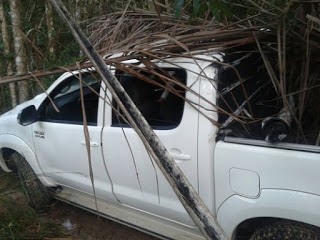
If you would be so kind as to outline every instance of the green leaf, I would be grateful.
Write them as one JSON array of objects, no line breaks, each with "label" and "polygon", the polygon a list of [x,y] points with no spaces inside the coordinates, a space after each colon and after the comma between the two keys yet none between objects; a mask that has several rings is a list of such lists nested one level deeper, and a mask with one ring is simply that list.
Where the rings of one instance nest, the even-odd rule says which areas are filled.
[{"label": "green leaf", "polygon": [[175,0],[175,6],[174,8],[175,16],[178,17],[181,15],[182,9],[185,4],[185,0]]},{"label": "green leaf", "polygon": [[192,6],[192,16],[198,16],[200,11],[201,5],[200,0],[194,0]]},{"label": "green leaf", "polygon": [[227,5],[226,3],[220,0],[211,0],[207,2],[207,4],[208,8],[213,16],[214,16],[216,20],[221,21],[221,17],[223,16],[227,16],[228,17],[232,15],[232,7],[231,9],[232,4]]},{"label": "green leaf", "polygon": [[214,0],[209,0],[207,4],[209,9],[210,10],[212,15],[213,15],[213,17],[219,21],[221,17],[220,15],[220,11],[218,3],[217,5],[218,2]]}]

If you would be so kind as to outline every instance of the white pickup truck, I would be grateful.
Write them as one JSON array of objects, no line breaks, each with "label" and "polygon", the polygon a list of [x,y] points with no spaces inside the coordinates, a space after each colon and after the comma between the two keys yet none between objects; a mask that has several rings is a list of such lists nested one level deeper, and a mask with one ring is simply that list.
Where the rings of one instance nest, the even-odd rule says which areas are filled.
[{"label": "white pickup truck", "polygon": [[[76,76],[79,72],[65,73],[44,93],[4,114],[0,118],[0,167],[8,173],[13,160],[26,187],[32,206],[39,206],[46,197],[48,192],[58,199],[67,202],[163,239],[204,239],[199,232],[135,132],[120,115],[118,108],[109,91],[92,70],[84,70],[82,74],[82,86]],[[269,143],[262,139],[241,137],[226,133],[228,129],[218,131],[222,124],[216,106],[221,96],[219,66],[213,63],[220,57],[198,56],[198,60],[187,58],[172,58],[165,61],[155,62],[157,66],[187,86],[187,90],[179,85],[169,85],[179,92],[180,96],[171,93],[158,86],[137,79],[132,75],[113,69],[113,71],[195,189],[199,194],[230,239],[279,239],[319,239],[320,215],[320,147],[287,143]],[[90,138],[90,149],[91,161],[89,161],[84,132],[80,92],[82,87]],[[37,176],[36,180],[27,179],[33,174]],[[90,171],[89,162],[91,162],[92,175]]]}]

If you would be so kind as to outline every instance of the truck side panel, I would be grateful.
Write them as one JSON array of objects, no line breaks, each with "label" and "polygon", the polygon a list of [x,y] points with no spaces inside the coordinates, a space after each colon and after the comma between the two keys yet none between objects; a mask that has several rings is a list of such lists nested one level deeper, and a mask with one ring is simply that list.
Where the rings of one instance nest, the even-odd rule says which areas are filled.
[{"label": "truck side panel", "polygon": [[248,198],[237,195],[234,195],[227,199],[220,207],[217,214],[218,221],[228,235],[231,237],[240,223],[248,219],[264,217],[281,218],[305,223],[317,226],[320,226],[320,213],[318,210],[320,207],[320,196],[307,193],[287,190],[271,189],[263,189],[260,194],[259,198],[253,199]]},{"label": "truck side panel", "polygon": [[13,135],[7,134],[2,134],[4,135],[0,135],[0,149],[3,148],[8,148],[13,150],[17,152],[25,158],[28,163],[29,163],[33,170],[38,176],[41,182],[45,185],[51,187],[49,186],[54,186],[56,185],[44,175],[41,168],[38,163],[37,158],[35,154],[32,150],[24,141],[17,137]]},{"label": "truck side panel", "polygon": [[[320,225],[319,216],[311,215],[312,209],[318,209],[315,198],[320,199],[320,185],[315,183],[319,182],[320,154],[316,152],[311,152],[269,147],[242,144],[230,143],[219,141],[216,146],[215,153],[215,164],[214,162],[215,174],[216,208],[219,213],[223,210],[228,202],[229,208],[231,199],[242,199],[243,204],[237,204],[231,209],[235,211],[234,216],[239,215],[248,218],[260,216],[287,218],[304,221],[303,220],[308,218],[308,223]],[[247,211],[248,213],[244,215],[241,213]],[[257,209],[262,213],[257,214]],[[280,209],[284,209],[283,215]],[[263,214],[266,209],[268,210]]]}]

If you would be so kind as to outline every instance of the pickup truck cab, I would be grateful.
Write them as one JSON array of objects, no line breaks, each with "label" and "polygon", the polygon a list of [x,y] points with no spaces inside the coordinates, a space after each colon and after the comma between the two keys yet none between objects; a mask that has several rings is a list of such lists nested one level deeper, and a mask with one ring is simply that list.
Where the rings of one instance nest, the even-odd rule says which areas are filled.
[{"label": "pickup truck cab", "polygon": [[[293,229],[294,235],[307,234],[317,239],[320,222],[320,188],[319,184],[320,147],[286,143],[269,143],[261,139],[253,139],[225,134],[218,130],[221,125],[217,104],[221,98],[220,75],[221,68],[216,63],[221,55],[200,55],[196,58],[171,58],[164,61],[154,61],[156,66],[177,80],[176,84],[167,85],[168,91],[161,85],[139,80],[133,75],[112,67],[110,67],[174,159],[208,207],[230,239],[269,239],[264,234],[267,229],[275,234],[273,239],[283,239],[283,231]],[[0,165],[4,171],[10,171],[9,157],[15,154],[21,156],[19,161],[26,161],[43,185],[50,189],[57,189],[54,193],[54,197],[119,222],[149,233],[163,239],[204,239],[199,232],[134,130],[129,126],[105,85],[99,78],[92,68],[81,71],[82,85],[79,80],[79,72],[68,72],[59,77],[46,92],[0,116]],[[90,137],[89,147],[84,134],[84,116]],[[146,78],[159,83],[156,76],[145,74]],[[310,239],[301,237],[289,239]],[[90,149],[90,158],[86,147]],[[83,101],[85,111],[81,107]]]}]

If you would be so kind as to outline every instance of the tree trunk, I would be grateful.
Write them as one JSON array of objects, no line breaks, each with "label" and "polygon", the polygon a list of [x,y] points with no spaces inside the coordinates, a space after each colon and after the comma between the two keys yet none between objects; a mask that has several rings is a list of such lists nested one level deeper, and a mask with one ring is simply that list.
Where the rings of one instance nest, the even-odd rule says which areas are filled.
[{"label": "tree trunk", "polygon": [[49,0],[46,0],[45,3],[46,20],[47,28],[48,43],[49,51],[49,58],[51,61],[55,59],[55,44],[54,33],[55,31],[53,17],[53,11],[52,6]]},{"label": "tree trunk", "polygon": [[79,23],[81,19],[81,2],[80,0],[76,0],[75,5],[75,18]]},{"label": "tree trunk", "polygon": [[[8,30],[6,15],[5,14],[3,0],[0,0],[0,16],[1,28],[2,36],[4,47],[4,51],[5,57],[7,60],[7,65],[6,63],[7,69],[7,76],[9,76],[13,75],[13,65],[12,61],[9,57],[11,50],[10,42],[10,38]],[[14,108],[17,104],[17,100],[15,83],[10,83],[9,85],[11,100],[11,104]]]},{"label": "tree trunk", "polygon": [[[28,72],[27,67],[27,55],[22,32],[22,25],[20,13],[20,0],[10,0],[10,11],[12,23],[12,28],[14,41],[15,58],[16,72],[18,75],[21,74],[25,74]],[[28,85],[26,81],[22,82],[18,82],[19,103],[26,101],[28,98]]]}]

